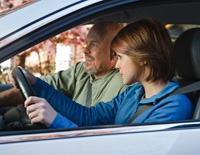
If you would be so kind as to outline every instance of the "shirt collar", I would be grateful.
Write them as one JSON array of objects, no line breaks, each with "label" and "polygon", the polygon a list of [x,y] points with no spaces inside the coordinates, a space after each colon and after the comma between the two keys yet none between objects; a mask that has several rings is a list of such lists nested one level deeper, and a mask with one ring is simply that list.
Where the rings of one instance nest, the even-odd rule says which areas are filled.
[{"label": "shirt collar", "polygon": [[170,81],[158,94],[154,95],[150,98],[144,99],[139,102],[142,104],[151,103],[156,104],[157,100],[158,100],[174,91],[176,89],[180,87],[178,83],[173,81]]},{"label": "shirt collar", "polygon": [[119,70],[115,69],[113,70],[109,73],[101,77],[96,79],[94,77],[93,78],[91,74],[90,77],[90,83],[97,82],[97,81],[99,82],[103,81],[104,83],[106,79],[107,80],[111,75],[112,77],[112,73],[114,75],[115,72],[119,72],[117,71]]}]

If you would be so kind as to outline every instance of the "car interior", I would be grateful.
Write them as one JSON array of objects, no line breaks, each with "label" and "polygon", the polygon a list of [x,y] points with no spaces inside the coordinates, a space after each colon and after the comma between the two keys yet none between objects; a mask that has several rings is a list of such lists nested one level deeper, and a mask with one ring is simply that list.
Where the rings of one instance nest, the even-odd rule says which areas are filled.
[{"label": "car interior", "polygon": [[[200,80],[200,47],[199,49],[200,41],[200,28],[194,28],[186,31],[181,34],[176,40],[174,44],[174,49],[176,60],[176,77],[173,79],[178,82],[182,87],[196,82]],[[193,117],[193,119],[199,119],[200,117],[200,90],[196,90],[188,94],[187,95],[191,101],[194,105],[195,109]],[[199,89],[198,85],[195,86]]]}]

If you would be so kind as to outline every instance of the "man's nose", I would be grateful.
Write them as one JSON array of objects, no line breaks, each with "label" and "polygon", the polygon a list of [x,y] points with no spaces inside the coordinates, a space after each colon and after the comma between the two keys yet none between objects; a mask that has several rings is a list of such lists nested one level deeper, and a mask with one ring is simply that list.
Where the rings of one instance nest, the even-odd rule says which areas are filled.
[{"label": "man's nose", "polygon": [[84,54],[88,54],[91,53],[90,50],[89,46],[87,44],[83,51]]}]

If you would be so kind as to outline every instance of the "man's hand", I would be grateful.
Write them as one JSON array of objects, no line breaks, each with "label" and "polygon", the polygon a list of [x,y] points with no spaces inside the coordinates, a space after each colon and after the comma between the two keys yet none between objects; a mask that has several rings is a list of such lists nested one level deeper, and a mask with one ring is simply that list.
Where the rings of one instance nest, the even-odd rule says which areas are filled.
[{"label": "man's hand", "polygon": [[27,111],[27,116],[28,114],[30,121],[31,119],[31,123],[42,123],[48,126],[52,123],[55,118],[57,114],[57,113],[45,99],[33,96],[31,97],[30,97],[25,101],[24,106],[26,107]]},{"label": "man's hand", "polygon": [[[32,87],[36,82],[37,78],[29,72],[23,68],[24,67],[19,66],[22,71],[24,74],[26,78]],[[14,86],[16,86],[16,82],[11,72],[9,72],[9,80],[11,81]]]}]

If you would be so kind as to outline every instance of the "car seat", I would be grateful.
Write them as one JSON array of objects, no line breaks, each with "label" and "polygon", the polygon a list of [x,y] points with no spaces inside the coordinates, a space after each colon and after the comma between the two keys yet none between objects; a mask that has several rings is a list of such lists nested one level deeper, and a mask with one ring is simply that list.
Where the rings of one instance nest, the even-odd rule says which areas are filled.
[{"label": "car seat", "polygon": [[[176,60],[176,75],[173,80],[178,81],[181,87],[182,87],[200,80],[200,28],[192,28],[182,33],[176,40],[174,44],[174,49]],[[195,109],[193,117],[193,119],[200,119],[200,91],[198,90],[187,94],[188,97],[194,105]]]}]

